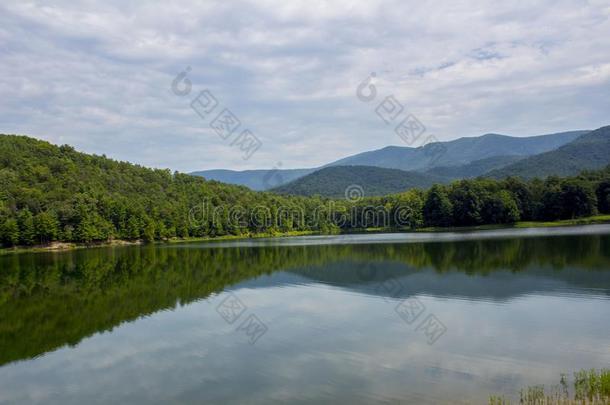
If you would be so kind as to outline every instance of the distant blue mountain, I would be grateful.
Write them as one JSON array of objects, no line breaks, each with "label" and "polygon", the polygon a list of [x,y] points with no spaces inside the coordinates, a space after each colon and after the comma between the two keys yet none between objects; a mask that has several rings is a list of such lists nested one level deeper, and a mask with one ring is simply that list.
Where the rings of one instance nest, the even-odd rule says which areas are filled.
[{"label": "distant blue mountain", "polygon": [[553,150],[574,140],[589,131],[571,131],[546,135],[527,137],[514,137],[496,134],[488,134],[477,137],[467,137],[445,142],[433,143],[417,148],[390,146],[378,150],[366,152],[335,161],[329,165],[333,166],[352,165],[361,165],[408,170],[424,171],[441,166],[455,166],[464,165],[478,160],[508,155],[525,157]]},{"label": "distant blue mountain", "polygon": [[[390,146],[377,150],[362,153],[341,159],[318,168],[277,170],[247,170],[243,171],[223,170],[210,170],[198,171],[190,174],[227,183],[243,185],[255,190],[266,190],[278,187],[310,174],[324,167],[337,166],[370,166],[382,168],[424,172],[433,176],[444,176],[441,172],[455,174],[458,166],[464,174],[459,176],[450,175],[449,178],[476,177],[494,169],[499,169],[522,158],[550,151],[569,143],[587,132],[583,130],[527,137],[514,137],[496,134],[488,134],[477,137],[468,137],[446,142],[431,143],[418,148]],[[417,179],[412,182],[419,185],[421,179]],[[439,168],[437,173],[432,169]]]},{"label": "distant blue mountain", "polygon": [[260,170],[247,170],[241,171],[225,170],[221,169],[217,170],[209,170],[193,172],[192,175],[204,177],[209,180],[214,180],[231,184],[243,185],[253,190],[265,190],[273,188],[292,181],[296,179],[307,175],[318,169],[312,169]]}]

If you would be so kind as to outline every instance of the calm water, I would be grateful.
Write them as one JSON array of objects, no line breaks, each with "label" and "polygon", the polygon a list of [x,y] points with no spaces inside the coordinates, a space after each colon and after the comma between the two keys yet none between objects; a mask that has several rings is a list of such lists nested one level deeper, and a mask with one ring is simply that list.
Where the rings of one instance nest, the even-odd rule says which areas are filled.
[{"label": "calm water", "polygon": [[610,226],[598,226],[554,232],[550,237],[534,232],[426,235],[377,235],[295,238],[277,240],[96,249],[54,254],[25,254],[0,257],[0,403],[267,403],[271,402],[324,403],[485,403],[490,393],[514,395],[525,385],[558,383],[560,373],[585,368],[610,367]]}]

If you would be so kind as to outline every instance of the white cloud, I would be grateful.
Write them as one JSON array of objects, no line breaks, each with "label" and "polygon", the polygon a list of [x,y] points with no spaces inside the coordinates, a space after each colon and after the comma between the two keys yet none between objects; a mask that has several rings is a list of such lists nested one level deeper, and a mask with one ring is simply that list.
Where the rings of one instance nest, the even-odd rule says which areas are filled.
[{"label": "white cloud", "polygon": [[[364,105],[355,96],[356,86],[371,72],[376,72],[380,97],[392,94],[425,123],[429,131],[444,140],[490,132],[524,135],[574,129],[594,128],[608,123],[610,72],[610,7],[603,1],[542,0],[520,4],[494,1],[417,3],[394,1],[281,1],[263,0],[234,2],[197,1],[151,5],[144,3],[104,2],[6,2],[0,8],[0,132],[28,134],[58,143],[68,142],[80,149],[146,165],[187,171],[209,168],[270,168],[280,160],[285,168],[315,166],[352,153],[399,143],[400,139],[373,113],[374,105]],[[240,152],[214,134],[189,107],[189,98],[179,98],[170,92],[171,80],[187,66],[193,67],[190,76],[194,92],[207,88],[265,143],[249,161],[243,161]]]}]

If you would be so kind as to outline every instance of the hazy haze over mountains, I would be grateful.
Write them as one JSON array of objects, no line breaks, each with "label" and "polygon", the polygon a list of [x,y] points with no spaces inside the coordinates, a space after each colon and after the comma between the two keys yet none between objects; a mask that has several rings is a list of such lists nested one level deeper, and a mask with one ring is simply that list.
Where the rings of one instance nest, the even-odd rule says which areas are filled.
[{"label": "hazy haze over mountains", "polygon": [[203,177],[209,179],[231,184],[243,185],[254,190],[265,190],[294,180],[318,170],[314,168],[312,169],[260,170],[251,170],[237,171],[221,169],[195,172],[190,174]]},{"label": "hazy haze over mountains", "polygon": [[[515,138],[501,135],[489,134],[480,137],[459,139],[454,141],[430,145],[420,148],[410,148],[390,147],[363,153],[334,162],[319,169],[307,169],[299,171],[274,172],[238,173],[239,177],[230,172],[224,174],[224,181],[251,179],[255,176],[265,176],[264,187],[271,186],[270,190],[277,193],[309,196],[316,195],[331,197],[342,197],[347,189],[355,185],[367,196],[377,196],[397,193],[414,188],[425,189],[436,183],[448,183],[454,180],[479,177],[491,177],[499,179],[511,176],[525,178],[575,175],[586,169],[601,169],[610,163],[610,126],[591,131],[574,131],[528,138]],[[294,179],[278,186],[277,180]],[[436,152],[436,156],[430,154],[427,147]],[[472,160],[477,154],[485,158]],[[414,167],[420,170],[402,170]]]},{"label": "hazy haze over mountains", "polygon": [[[567,143],[588,132],[582,130],[527,137],[514,137],[496,134],[488,134],[477,137],[468,137],[415,148],[409,147],[389,146],[381,149],[361,153],[332,162],[321,167],[340,166],[369,166],[410,171],[426,171],[439,168],[437,172],[431,170],[428,174],[435,176],[446,176],[447,172],[461,172],[461,175],[449,175],[448,178],[475,177],[524,157],[552,150]],[[194,172],[192,174],[219,181],[247,186],[255,190],[264,190],[278,187],[314,172],[320,168],[282,170],[280,169],[239,171],[225,170],[210,170]],[[470,165],[456,171],[456,166]]]},{"label": "hazy haze over mountains", "polygon": [[[543,178],[550,176],[574,176],[585,170],[593,170],[600,169],[610,164],[610,125],[590,132],[586,132],[570,142],[550,151],[537,154],[528,157],[513,155],[491,157],[456,166],[438,166],[424,172],[413,172],[367,167],[371,170],[365,170],[366,166],[360,166],[359,175],[351,178],[352,184],[356,184],[363,189],[366,195],[378,195],[396,193],[412,188],[425,188],[435,183],[445,183],[458,179],[470,178],[482,176],[500,179],[512,176],[528,179],[536,177]],[[340,176],[336,173],[330,173],[324,178],[318,176],[324,169],[272,190],[292,194],[311,195],[314,190],[322,195],[337,196],[335,189],[342,187],[344,191],[349,185],[344,176]],[[392,171],[392,173],[379,173],[380,170]],[[343,168],[341,165],[333,168]]]},{"label": "hazy haze over mountains", "polygon": [[378,150],[366,152],[335,161],[328,165],[364,165],[407,170],[425,170],[438,166],[455,166],[469,163],[473,161],[500,155],[510,155],[527,156],[552,150],[573,140],[587,131],[572,131],[553,134],[528,137],[514,137],[496,134],[487,134],[477,137],[467,137],[441,143],[446,151],[438,154],[438,158],[430,158],[436,153],[428,153],[429,149],[434,147],[434,143],[417,148],[391,146]]}]

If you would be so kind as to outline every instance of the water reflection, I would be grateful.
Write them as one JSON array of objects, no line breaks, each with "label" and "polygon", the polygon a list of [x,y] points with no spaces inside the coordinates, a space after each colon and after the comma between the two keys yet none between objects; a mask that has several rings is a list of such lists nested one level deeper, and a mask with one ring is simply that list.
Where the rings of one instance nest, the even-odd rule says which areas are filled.
[{"label": "water reflection", "polygon": [[[82,384],[79,392],[126,401],[248,401],[282,400],[441,403],[457,398],[485,400],[484,392],[504,392],[537,377],[556,382],[558,371],[610,362],[608,314],[610,286],[610,235],[589,235],[536,238],[497,239],[435,243],[278,246],[243,246],[199,249],[183,245],[99,249],[56,254],[0,256],[0,365],[1,389],[9,399],[34,400],[32,396],[11,386],[26,375],[42,386],[53,386],[53,369],[70,362],[72,375]],[[232,290],[270,325],[270,332],[253,348],[217,315],[213,305]],[[448,326],[447,336],[431,346],[394,312],[395,305],[403,299],[416,296]],[[11,363],[46,354],[35,363]],[[115,391],[100,383],[96,388],[96,379],[109,380]],[[145,373],[145,379],[132,376],[134,372]],[[386,289],[389,282],[401,288]],[[85,339],[102,331],[113,331]],[[54,398],[42,393],[40,399]]]}]

